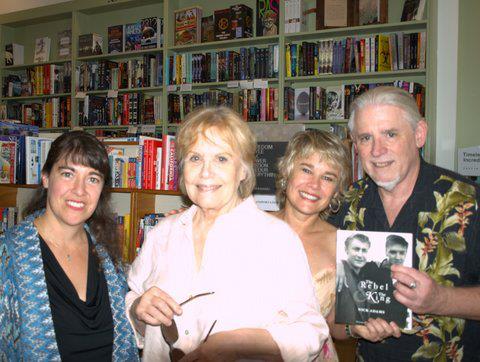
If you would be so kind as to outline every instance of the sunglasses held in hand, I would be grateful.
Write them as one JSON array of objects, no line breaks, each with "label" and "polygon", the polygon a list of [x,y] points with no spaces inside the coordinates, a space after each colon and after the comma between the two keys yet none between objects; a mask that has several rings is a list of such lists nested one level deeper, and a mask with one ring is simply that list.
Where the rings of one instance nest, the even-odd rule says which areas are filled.
[{"label": "sunglasses held in hand", "polygon": [[[169,347],[169,354],[171,362],[176,362],[185,356],[184,352],[178,348],[174,348],[173,345],[179,338],[177,326],[173,318],[170,327],[163,324],[160,326],[163,338]],[[205,293],[201,293],[190,297],[178,305],[182,306],[195,299],[200,297],[210,295],[215,293],[213,292],[207,292]],[[217,321],[215,320],[209,330],[203,342],[204,343],[206,342]]]}]

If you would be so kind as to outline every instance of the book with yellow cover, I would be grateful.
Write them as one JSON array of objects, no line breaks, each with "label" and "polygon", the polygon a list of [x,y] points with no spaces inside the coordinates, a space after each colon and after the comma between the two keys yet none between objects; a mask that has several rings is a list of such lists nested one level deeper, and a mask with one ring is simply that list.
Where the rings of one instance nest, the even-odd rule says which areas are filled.
[{"label": "book with yellow cover", "polygon": [[385,35],[382,34],[378,35],[378,70],[379,72],[386,71],[391,71],[390,55],[389,36],[390,35]]}]

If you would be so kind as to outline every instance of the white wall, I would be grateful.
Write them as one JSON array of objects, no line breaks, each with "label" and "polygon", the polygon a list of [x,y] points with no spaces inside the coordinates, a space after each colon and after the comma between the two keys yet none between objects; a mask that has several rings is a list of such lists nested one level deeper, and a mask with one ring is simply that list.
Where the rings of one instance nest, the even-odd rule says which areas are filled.
[{"label": "white wall", "polygon": [[71,0],[0,0],[0,14],[4,14],[17,11],[29,9],[37,7],[49,5],[64,2]]},{"label": "white wall", "polygon": [[436,121],[436,158],[435,163],[439,166],[452,170],[455,170],[456,150],[456,134],[455,134],[457,118],[457,80],[458,58],[459,0],[438,0],[437,41],[437,76]]}]

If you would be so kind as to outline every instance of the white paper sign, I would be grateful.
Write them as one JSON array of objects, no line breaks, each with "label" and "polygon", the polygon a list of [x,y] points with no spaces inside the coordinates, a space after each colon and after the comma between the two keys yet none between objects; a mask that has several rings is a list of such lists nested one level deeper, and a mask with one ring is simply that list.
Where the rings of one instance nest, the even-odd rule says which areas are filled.
[{"label": "white paper sign", "polygon": [[191,91],[192,89],[192,84],[187,83],[185,84],[181,84],[180,89],[180,91]]},{"label": "white paper sign", "polygon": [[129,126],[127,132],[129,134],[136,134],[137,132],[137,127],[135,126]]},{"label": "white paper sign", "polygon": [[239,84],[239,82],[237,81],[228,81],[227,84],[227,88],[237,88]]},{"label": "white paper sign", "polygon": [[155,131],[155,125],[142,125],[141,128],[141,132],[144,133],[154,133]]},{"label": "white paper sign", "polygon": [[462,148],[458,150],[458,172],[463,175],[468,176],[480,176],[480,146],[473,146],[475,147]]},{"label": "white paper sign", "polygon": [[77,92],[75,96],[75,98],[79,98],[82,99],[86,97],[86,93],[84,92]]},{"label": "white paper sign", "polygon": [[177,86],[175,85],[167,85],[167,91],[175,91],[177,90]]},{"label": "white paper sign", "polygon": [[254,194],[254,199],[257,205],[261,210],[266,211],[278,211],[279,209],[279,204],[277,203],[276,196],[274,195],[266,195]]},{"label": "white paper sign", "polygon": [[253,82],[251,81],[247,81],[243,80],[239,82],[240,88],[243,89],[253,89]]},{"label": "white paper sign", "polygon": [[107,97],[110,98],[117,98],[118,94],[118,90],[108,90]]},{"label": "white paper sign", "polygon": [[259,79],[255,79],[253,83],[253,87],[256,89],[264,89],[268,88],[268,81],[266,80]]}]

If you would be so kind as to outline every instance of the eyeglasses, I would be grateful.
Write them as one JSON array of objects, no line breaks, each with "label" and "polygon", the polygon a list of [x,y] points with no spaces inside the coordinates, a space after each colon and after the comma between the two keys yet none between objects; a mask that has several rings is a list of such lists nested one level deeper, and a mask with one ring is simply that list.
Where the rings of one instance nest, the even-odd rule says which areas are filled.
[{"label": "eyeglasses", "polygon": [[[169,347],[169,356],[171,362],[176,362],[185,356],[185,352],[184,352],[178,348],[174,348],[173,345],[179,338],[177,326],[173,318],[170,327],[163,324],[160,326],[162,335],[165,341]],[[186,300],[180,303],[179,305],[182,306],[191,301],[197,298],[209,295],[214,294],[214,292],[208,292],[204,293],[201,293],[190,297]],[[209,330],[203,342],[204,343],[206,342],[217,321],[215,320]]]}]

